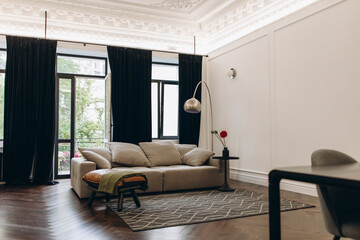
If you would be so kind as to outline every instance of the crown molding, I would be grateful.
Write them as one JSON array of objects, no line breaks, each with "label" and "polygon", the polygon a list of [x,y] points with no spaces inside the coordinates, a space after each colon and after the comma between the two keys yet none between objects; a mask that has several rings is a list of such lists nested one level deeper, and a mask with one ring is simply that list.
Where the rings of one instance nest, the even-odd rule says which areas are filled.
[{"label": "crown molding", "polygon": [[0,33],[7,34],[34,37],[44,37],[44,12],[48,11],[48,26],[47,35],[49,39],[61,39],[65,40],[143,48],[149,48],[157,50],[175,51],[189,53],[193,53],[193,36],[197,36],[197,54],[207,54],[247,34],[319,0],[209,0],[153,0],[149,1],[141,0],[134,1],[124,0],[61,0],[61,5],[59,0],[39,0],[35,1],[21,0],[2,0],[0,4]]},{"label": "crown molding", "polygon": [[[207,39],[207,49],[211,51],[215,50],[229,43],[261,28],[309,5],[318,1],[319,0],[289,0],[285,1],[279,0],[248,0],[247,4],[241,5],[238,4],[230,6],[232,10],[231,11],[227,10],[227,14],[223,14],[217,19],[207,23],[203,28],[204,37]],[[217,29],[216,33],[215,35],[213,29]]]}]

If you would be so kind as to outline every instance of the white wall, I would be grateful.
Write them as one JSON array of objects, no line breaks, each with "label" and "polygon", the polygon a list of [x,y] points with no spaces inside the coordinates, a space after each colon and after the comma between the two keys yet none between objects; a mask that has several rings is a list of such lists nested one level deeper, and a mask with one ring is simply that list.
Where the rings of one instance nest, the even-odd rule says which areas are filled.
[{"label": "white wall", "polygon": [[[229,135],[227,139],[231,155],[240,156],[240,161],[231,161],[231,178],[267,185],[267,174],[272,168],[299,165],[309,165],[311,153],[318,148],[328,148],[340,150],[360,160],[360,13],[360,0],[323,0],[209,54],[209,83],[213,98],[214,110],[214,123],[215,129],[228,131]],[[285,181],[282,188],[315,195],[314,187],[308,184]],[[229,79],[225,73],[232,67],[238,71],[235,79]],[[222,145],[215,140],[215,150],[220,153]]]}]

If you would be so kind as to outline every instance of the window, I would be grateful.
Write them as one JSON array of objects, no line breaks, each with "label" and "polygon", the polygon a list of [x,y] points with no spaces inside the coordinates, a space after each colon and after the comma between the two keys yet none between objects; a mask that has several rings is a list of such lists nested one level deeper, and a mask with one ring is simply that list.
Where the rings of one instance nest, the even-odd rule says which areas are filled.
[{"label": "window", "polygon": [[178,138],[178,68],[178,63],[177,59],[159,58],[153,58],[152,71],[152,139],[174,139]]},{"label": "window", "polygon": [[0,49],[0,140],[3,140],[4,136],[3,134],[4,132],[4,93],[5,87],[4,89],[5,83],[5,73],[6,57],[6,53],[5,49]]},{"label": "window", "polygon": [[58,55],[57,60],[57,72],[60,73],[80,75],[97,76],[104,77],[106,74],[106,60],[105,62],[103,58],[86,58],[77,56],[69,55]]},{"label": "window", "polygon": [[57,54],[57,64],[58,98],[58,125],[57,158],[57,163],[55,168],[56,178],[68,177],[70,173],[70,159],[79,155],[78,147],[104,147],[107,142],[108,130],[107,132],[108,124],[108,92],[106,73],[107,75],[107,59],[103,58],[82,56],[66,55]]}]

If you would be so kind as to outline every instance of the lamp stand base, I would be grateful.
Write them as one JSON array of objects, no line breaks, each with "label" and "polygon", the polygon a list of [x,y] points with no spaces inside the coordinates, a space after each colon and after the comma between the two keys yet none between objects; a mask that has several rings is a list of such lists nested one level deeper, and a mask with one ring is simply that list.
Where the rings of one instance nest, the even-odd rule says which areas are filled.
[{"label": "lamp stand base", "polygon": [[224,185],[218,188],[217,190],[225,192],[231,192],[236,190],[232,188],[227,184],[224,184]]}]

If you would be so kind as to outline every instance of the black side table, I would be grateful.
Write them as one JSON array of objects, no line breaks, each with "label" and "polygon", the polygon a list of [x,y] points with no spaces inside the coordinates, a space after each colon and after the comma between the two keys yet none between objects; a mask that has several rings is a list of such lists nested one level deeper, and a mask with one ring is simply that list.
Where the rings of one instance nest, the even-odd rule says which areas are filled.
[{"label": "black side table", "polygon": [[223,191],[227,192],[234,191],[234,189],[230,187],[227,181],[228,171],[228,166],[227,168],[228,162],[228,160],[238,160],[239,158],[240,157],[230,156],[215,156],[211,158],[215,159],[224,160],[225,162],[225,175],[224,184],[220,187],[218,189],[219,191]]}]

